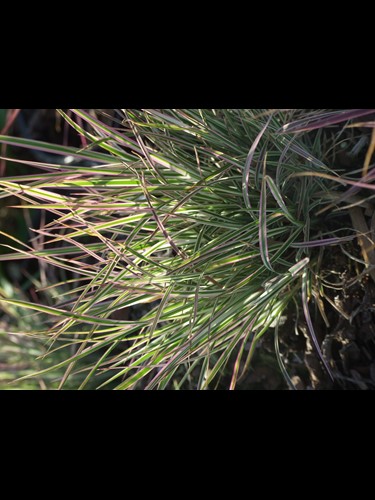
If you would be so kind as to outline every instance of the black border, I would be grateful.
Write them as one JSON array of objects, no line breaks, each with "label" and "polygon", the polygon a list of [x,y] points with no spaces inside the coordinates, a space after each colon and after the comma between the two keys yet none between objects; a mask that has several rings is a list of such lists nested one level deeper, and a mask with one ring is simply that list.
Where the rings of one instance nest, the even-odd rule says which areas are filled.
[{"label": "black border", "polygon": [[50,67],[19,65],[3,73],[0,79],[0,108],[120,108],[214,108],[331,109],[374,108],[374,97],[372,80],[354,71],[346,71],[333,63],[328,69],[307,67],[295,72],[285,61],[273,68],[264,65],[236,68],[222,64],[216,68],[209,63],[192,61],[185,69],[181,62],[177,67],[151,60],[149,67],[125,66],[123,71],[119,72],[114,68],[97,66],[93,67],[85,63]]},{"label": "black border", "polygon": [[238,421],[242,424],[247,423],[271,424],[277,427],[286,424],[305,425],[310,421],[318,425],[322,424],[339,427],[341,423],[351,428],[359,418],[364,425],[372,417],[373,391],[151,391],[38,391],[2,390],[0,394],[0,404],[3,410],[3,417],[9,418],[22,416],[26,419],[38,417],[43,414],[68,417],[73,412],[82,415],[95,415],[95,422],[99,418],[107,419],[111,415],[117,419],[143,420],[151,423],[165,418],[167,422],[178,422],[180,418],[195,421],[204,421],[208,426],[212,423],[227,422],[228,427]]}]

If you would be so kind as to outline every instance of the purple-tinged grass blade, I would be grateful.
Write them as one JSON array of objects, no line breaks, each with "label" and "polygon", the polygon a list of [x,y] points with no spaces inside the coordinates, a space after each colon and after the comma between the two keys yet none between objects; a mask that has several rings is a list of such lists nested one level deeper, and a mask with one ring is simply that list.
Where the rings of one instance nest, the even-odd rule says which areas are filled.
[{"label": "purple-tinged grass blade", "polygon": [[308,284],[308,271],[305,269],[302,276],[302,302],[304,314],[310,335],[312,339],[317,352],[331,379],[334,383],[334,378],[331,370],[323,355],[316,336],[312,322],[309,309],[308,300],[308,290],[307,292]]},{"label": "purple-tinged grass blade", "polygon": [[375,113],[375,109],[351,109],[353,110],[339,111],[330,113],[326,113],[323,115],[310,117],[286,124],[279,130],[279,133],[293,133],[310,131],[329,126],[360,117]]},{"label": "purple-tinged grass blade", "polygon": [[54,154],[67,156],[69,155],[78,158],[100,162],[105,164],[118,163],[118,159],[112,158],[107,154],[103,154],[98,152],[78,152],[75,148],[62,146],[57,144],[52,144],[47,142],[32,140],[30,139],[7,136],[0,135],[0,143],[2,143],[18,147],[22,147],[38,151],[43,151]]},{"label": "purple-tinged grass blade", "polygon": [[245,204],[246,208],[251,211],[252,209],[249,199],[249,187],[250,170],[252,163],[253,157],[256,149],[261,139],[271,120],[272,116],[271,115],[253,143],[248,154],[243,173],[242,186],[242,191]]},{"label": "purple-tinged grass blade", "polygon": [[364,128],[375,128],[375,121],[367,121],[363,122],[357,122],[353,124],[349,124],[346,128],[355,128],[359,127]]},{"label": "purple-tinged grass blade", "polygon": [[279,327],[279,322],[278,322],[275,328],[274,335],[274,345],[276,357],[281,371],[288,385],[291,390],[297,390],[297,389],[290,376],[287,370],[284,362],[281,355],[279,343],[279,337],[278,333]]},{"label": "purple-tinged grass blade", "polygon": [[8,110],[8,112],[6,122],[0,133],[2,135],[6,134],[16,119],[21,109],[10,109],[12,110]]},{"label": "purple-tinged grass blade", "polygon": [[[231,379],[229,390],[235,390],[236,385],[238,380],[242,378],[246,370],[244,367],[240,377],[238,377],[240,367],[240,363],[244,354],[244,350],[249,338],[253,332],[252,332],[255,321],[254,317],[246,328],[245,334],[242,341],[234,366]],[[252,343],[254,343],[255,335],[253,335]]]},{"label": "purple-tinged grass blade", "polygon": [[83,110],[79,109],[70,109],[70,111],[88,123],[93,127],[97,127],[101,132],[106,134],[109,137],[115,140],[119,143],[131,149],[136,152],[141,153],[141,151],[136,141],[135,141],[120,133],[114,128],[104,124],[104,123]]},{"label": "purple-tinged grass blade", "polygon": [[309,257],[306,257],[301,260],[289,268],[288,271],[292,276],[293,277],[297,276],[309,263],[310,261]]},{"label": "purple-tinged grass blade", "polygon": [[325,246],[335,245],[339,245],[346,242],[351,241],[356,238],[356,235],[349,236],[333,238],[328,238],[319,240],[315,240],[303,242],[290,243],[292,248],[315,248]]},{"label": "purple-tinged grass blade", "polygon": [[282,196],[275,183],[271,177],[267,175],[265,179],[272,194],[274,198],[283,212],[286,218],[292,223],[296,225],[300,225],[301,224],[289,211],[286,206]]},{"label": "purple-tinged grass blade", "polygon": [[311,172],[301,172],[293,173],[291,177],[317,177],[334,181],[339,183],[343,185],[349,185],[354,187],[347,190],[348,191],[342,195],[343,196],[334,202],[317,211],[317,216],[325,212],[331,208],[346,200],[351,196],[355,194],[362,188],[371,190],[375,190],[375,184],[371,184],[364,182],[365,179],[369,180],[374,178],[375,169],[371,169],[367,176],[360,181],[351,181],[347,179],[323,173]]},{"label": "purple-tinged grass blade", "polygon": [[263,262],[266,268],[272,272],[275,272],[271,264],[269,254],[268,248],[267,227],[267,215],[266,211],[267,197],[267,189],[266,178],[263,178],[261,188],[260,198],[259,221],[259,235],[260,255]]}]

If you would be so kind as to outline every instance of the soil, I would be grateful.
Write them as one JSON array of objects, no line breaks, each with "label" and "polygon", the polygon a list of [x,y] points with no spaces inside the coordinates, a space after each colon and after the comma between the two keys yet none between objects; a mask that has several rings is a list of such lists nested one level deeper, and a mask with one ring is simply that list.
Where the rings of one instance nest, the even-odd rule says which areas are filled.
[{"label": "soil", "polygon": [[[323,319],[317,303],[312,300],[310,308],[315,330],[324,356],[334,376],[334,383],[330,378],[311,343],[310,337],[303,323],[298,321],[293,310],[288,313],[286,322],[279,333],[281,355],[289,375],[296,389],[309,390],[373,390],[375,386],[375,283],[369,276],[363,273],[363,267],[346,257],[340,248],[332,247],[325,254],[321,275],[331,288],[325,287],[326,298],[323,303],[326,320]],[[238,390],[262,390],[289,389],[281,373],[276,360],[273,331],[266,334],[258,345],[251,367],[237,385]],[[15,133],[25,137],[25,131],[33,139],[63,143],[64,133],[63,126],[59,128],[54,110],[23,110],[20,120],[16,122]],[[345,252],[361,258],[360,249],[356,241],[345,245]],[[231,371],[229,367],[218,384],[218,389],[227,389],[230,383]],[[352,167],[354,160],[341,153],[335,159],[342,167],[348,161]],[[77,138],[74,134],[69,139],[70,145],[77,145]],[[350,217],[345,223],[350,227]],[[37,159],[44,160],[35,153]]]}]

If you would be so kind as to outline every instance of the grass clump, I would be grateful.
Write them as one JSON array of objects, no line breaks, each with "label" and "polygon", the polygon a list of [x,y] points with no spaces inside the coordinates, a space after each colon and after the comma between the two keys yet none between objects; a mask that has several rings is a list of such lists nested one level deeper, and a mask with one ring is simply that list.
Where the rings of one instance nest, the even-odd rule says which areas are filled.
[{"label": "grass clump", "polygon": [[[231,360],[231,390],[248,368],[258,342],[266,332],[278,332],[286,314],[297,311],[296,317],[305,323],[318,354],[330,375],[330,368],[323,358],[310,315],[310,304],[323,294],[319,276],[322,248],[328,245],[339,245],[354,236],[335,213],[325,214],[325,224],[317,213],[342,187],[344,173],[333,169],[323,158],[327,148],[322,130],[315,124],[334,123],[354,116],[320,110],[225,110],[114,110],[110,117],[94,111],[74,109],[69,114],[59,109],[60,116],[83,138],[82,149],[5,136],[0,137],[2,143],[41,150],[57,155],[54,163],[31,163],[35,173],[19,176],[8,175],[0,180],[1,197],[17,197],[23,209],[43,211],[49,217],[34,230],[35,237],[27,245],[7,235],[8,253],[2,259],[34,258],[42,267],[55,268],[55,281],[46,283],[40,288],[54,290],[54,299],[48,304],[2,297],[2,303],[32,310],[35,318],[42,316],[45,327],[34,333],[49,343],[51,352],[56,341],[62,357],[58,362],[39,371],[35,377],[61,369],[59,388],[80,376],[74,388],[159,389],[189,387],[195,389],[215,388],[227,364]],[[291,382],[276,348],[281,367],[287,380]]]}]

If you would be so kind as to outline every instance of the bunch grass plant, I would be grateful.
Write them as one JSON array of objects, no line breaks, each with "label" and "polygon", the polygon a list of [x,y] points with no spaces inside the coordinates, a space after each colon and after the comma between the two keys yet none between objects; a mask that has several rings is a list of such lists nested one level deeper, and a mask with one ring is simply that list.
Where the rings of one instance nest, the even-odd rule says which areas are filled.
[{"label": "bunch grass plant", "polygon": [[[358,172],[334,168],[330,161],[340,137],[325,134],[327,127],[367,115],[371,110],[165,109],[125,109],[108,112],[75,109],[57,112],[81,139],[81,149],[6,135],[0,137],[1,144],[49,153],[51,162],[14,160],[28,165],[32,173],[14,176],[10,170],[0,181],[0,198],[18,199],[17,208],[43,214],[29,242],[20,241],[12,234],[1,232],[6,253],[0,256],[3,263],[31,259],[39,263],[39,294],[49,300],[27,300],[0,296],[0,306],[28,311],[36,328],[31,332],[21,330],[17,333],[41,339],[48,347],[48,358],[58,351],[60,360],[24,377],[42,377],[50,373],[61,373],[58,387],[88,388],[145,389],[214,389],[226,369],[232,370],[228,389],[234,389],[249,367],[255,350],[264,335],[275,335],[277,360],[288,384],[293,387],[278,346],[285,318],[293,316],[304,323],[329,378],[334,377],[315,333],[311,309],[321,304],[325,289],[320,276],[323,252],[357,237],[338,209],[318,213],[351,186],[359,188]],[[374,190],[368,177],[369,164],[361,183]],[[353,145],[358,141],[353,131]]]}]

